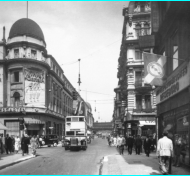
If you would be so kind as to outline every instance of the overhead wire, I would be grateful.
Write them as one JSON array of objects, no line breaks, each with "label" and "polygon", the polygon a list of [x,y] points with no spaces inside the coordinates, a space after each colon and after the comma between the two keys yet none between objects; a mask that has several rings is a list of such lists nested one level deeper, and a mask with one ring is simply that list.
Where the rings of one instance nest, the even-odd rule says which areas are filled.
[{"label": "overhead wire", "polygon": [[[109,44],[91,53],[85,56],[79,58],[83,59],[88,58],[86,57],[91,56],[103,49],[108,47],[118,42],[119,41],[121,40],[120,39],[116,40],[116,41]],[[79,61],[78,60],[76,61],[71,62],[60,64],[63,65],[70,65],[75,63]]]}]

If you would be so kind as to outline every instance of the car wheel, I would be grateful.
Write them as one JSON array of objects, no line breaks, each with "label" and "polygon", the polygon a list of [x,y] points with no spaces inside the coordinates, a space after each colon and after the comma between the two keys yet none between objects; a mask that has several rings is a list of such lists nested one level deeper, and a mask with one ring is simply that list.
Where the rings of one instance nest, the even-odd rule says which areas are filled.
[{"label": "car wheel", "polygon": [[65,150],[68,150],[67,146],[66,148],[65,146]]},{"label": "car wheel", "polygon": [[51,147],[51,145],[48,145],[48,147]]}]

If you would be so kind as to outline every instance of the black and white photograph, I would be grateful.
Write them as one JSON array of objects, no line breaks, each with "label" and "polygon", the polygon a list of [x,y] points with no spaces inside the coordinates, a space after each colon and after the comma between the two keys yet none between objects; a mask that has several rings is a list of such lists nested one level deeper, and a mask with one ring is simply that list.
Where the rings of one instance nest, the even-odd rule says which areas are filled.
[{"label": "black and white photograph", "polygon": [[190,175],[190,38],[190,1],[0,1],[0,175]]}]

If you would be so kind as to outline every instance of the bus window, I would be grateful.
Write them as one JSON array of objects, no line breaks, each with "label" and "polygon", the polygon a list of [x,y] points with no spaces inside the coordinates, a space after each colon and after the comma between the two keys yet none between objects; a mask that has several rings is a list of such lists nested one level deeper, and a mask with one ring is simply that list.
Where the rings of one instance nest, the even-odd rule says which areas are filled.
[{"label": "bus window", "polygon": [[84,132],[78,131],[76,131],[76,136],[84,136]]},{"label": "bus window", "polygon": [[71,121],[71,118],[68,118],[65,120],[70,121]]},{"label": "bus window", "polygon": [[66,135],[70,136],[74,136],[74,131],[68,131],[67,130]]},{"label": "bus window", "polygon": [[72,117],[72,122],[78,122],[78,117]]},{"label": "bus window", "polygon": [[81,117],[80,116],[79,121],[84,121],[84,119],[85,118]]}]

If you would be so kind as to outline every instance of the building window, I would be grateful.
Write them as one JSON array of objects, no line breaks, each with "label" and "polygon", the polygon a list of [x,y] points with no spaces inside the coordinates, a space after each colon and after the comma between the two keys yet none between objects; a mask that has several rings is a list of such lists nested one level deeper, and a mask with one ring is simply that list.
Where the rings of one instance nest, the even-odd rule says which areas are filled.
[{"label": "building window", "polygon": [[37,51],[35,50],[31,50],[31,58],[33,59],[37,59]]},{"label": "building window", "polygon": [[14,72],[14,82],[19,82],[19,71],[15,71],[17,72]]},{"label": "building window", "polygon": [[135,60],[142,60],[142,52],[141,51],[135,50]]},{"label": "building window", "polygon": [[140,71],[136,71],[135,74],[135,86],[138,87],[142,87],[142,72]]},{"label": "building window", "polygon": [[174,70],[179,66],[178,57],[178,36],[176,31],[174,38],[173,36],[172,39],[172,49],[173,63],[173,70]]},{"label": "building window", "polygon": [[17,92],[15,92],[13,96],[14,98],[14,107],[19,107],[20,103],[20,94]]},{"label": "building window", "polygon": [[145,95],[145,109],[151,109],[151,95]]},{"label": "building window", "polygon": [[14,49],[14,58],[19,58],[19,49]]},{"label": "building window", "polygon": [[136,95],[136,109],[142,109],[142,95]]}]

